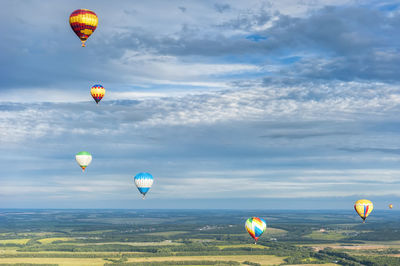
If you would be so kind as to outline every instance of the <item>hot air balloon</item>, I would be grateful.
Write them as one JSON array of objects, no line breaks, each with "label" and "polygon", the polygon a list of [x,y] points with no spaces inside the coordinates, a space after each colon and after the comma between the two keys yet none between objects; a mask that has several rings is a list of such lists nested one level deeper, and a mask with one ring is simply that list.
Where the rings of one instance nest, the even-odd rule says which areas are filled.
[{"label": "hot air balloon", "polygon": [[363,219],[363,223],[365,223],[365,220],[372,211],[373,209],[373,204],[371,201],[364,199],[362,199],[355,202],[354,207],[359,216]]},{"label": "hot air balloon", "polygon": [[389,208],[392,209],[393,208],[393,204],[389,204]]},{"label": "hot air balloon", "polygon": [[139,173],[134,177],[135,186],[136,185],[139,191],[143,196],[143,200],[144,199],[146,194],[149,190],[151,187],[153,183],[153,177],[151,174],[143,172]]},{"label": "hot air balloon", "polygon": [[98,18],[96,14],[92,11],[87,9],[78,9],[71,13],[69,20],[71,28],[80,39],[82,43],[82,47],[85,47],[85,43],[86,41],[95,30],[98,24]]},{"label": "hot air balloon", "polygon": [[75,157],[77,162],[82,169],[83,173],[84,172],[86,167],[90,164],[92,160],[92,155],[88,152],[84,151],[80,151],[82,152],[77,153]]},{"label": "hot air balloon", "polygon": [[256,244],[258,239],[263,233],[266,229],[266,222],[262,219],[257,217],[253,217],[246,220],[245,227],[247,231],[250,235],[255,241],[255,245]]},{"label": "hot air balloon", "polygon": [[92,86],[91,90],[91,94],[93,98],[96,101],[97,105],[104,96],[105,94],[105,89],[102,85],[98,84],[97,84],[93,86]]}]

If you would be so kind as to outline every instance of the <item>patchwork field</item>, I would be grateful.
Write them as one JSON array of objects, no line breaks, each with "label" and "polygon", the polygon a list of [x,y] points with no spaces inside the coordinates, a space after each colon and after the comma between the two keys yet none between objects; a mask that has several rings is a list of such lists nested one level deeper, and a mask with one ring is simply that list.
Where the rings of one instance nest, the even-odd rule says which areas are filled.
[{"label": "patchwork field", "polygon": [[0,264],[37,264],[41,265],[46,264],[52,265],[69,266],[81,266],[85,265],[90,266],[98,266],[103,265],[108,262],[103,259],[97,258],[0,258]]},{"label": "patchwork field", "polygon": [[[360,226],[359,220],[353,224],[336,217],[343,217],[335,213],[328,220],[330,214],[314,212],[304,214],[285,212],[269,213],[274,218],[256,245],[244,229],[243,218],[249,216],[244,212],[225,211],[223,216],[220,212],[197,211],[135,211],[68,211],[48,210],[46,211],[30,211],[24,214],[24,219],[15,220],[12,212],[8,211],[0,221],[0,264],[13,265],[29,264],[34,265],[143,265],[149,266],[160,265],[278,265],[282,264],[289,265],[400,265],[400,227],[397,222],[389,224],[384,220]],[[226,216],[230,217],[229,224],[226,223]],[[324,217],[318,223],[319,216]]]}]

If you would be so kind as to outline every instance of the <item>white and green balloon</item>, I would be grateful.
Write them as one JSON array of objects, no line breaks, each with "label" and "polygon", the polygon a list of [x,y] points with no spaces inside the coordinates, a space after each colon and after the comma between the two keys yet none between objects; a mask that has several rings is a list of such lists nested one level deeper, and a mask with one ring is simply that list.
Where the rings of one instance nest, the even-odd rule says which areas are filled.
[{"label": "white and green balloon", "polygon": [[85,168],[90,164],[92,160],[92,155],[88,152],[84,151],[80,151],[82,152],[77,153],[75,157],[78,164],[82,169],[82,171],[85,171]]}]

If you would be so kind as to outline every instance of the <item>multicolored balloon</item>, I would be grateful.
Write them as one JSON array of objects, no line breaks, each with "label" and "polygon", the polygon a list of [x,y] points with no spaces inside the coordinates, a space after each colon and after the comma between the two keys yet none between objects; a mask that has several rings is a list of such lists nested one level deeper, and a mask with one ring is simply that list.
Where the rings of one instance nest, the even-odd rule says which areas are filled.
[{"label": "multicolored balloon", "polygon": [[246,220],[245,227],[247,231],[250,235],[255,241],[255,245],[256,244],[259,237],[263,234],[266,229],[266,224],[265,220],[262,219],[257,217],[253,217]]},{"label": "multicolored balloon", "polygon": [[96,14],[92,11],[87,9],[78,9],[71,13],[69,20],[71,28],[80,39],[82,43],[82,47],[85,47],[85,43],[86,41],[95,30],[98,24],[98,18]]},{"label": "multicolored balloon", "polygon": [[80,151],[82,152],[77,153],[75,157],[78,164],[82,169],[83,173],[85,171],[86,167],[90,164],[92,160],[92,155],[88,152],[84,151]]},{"label": "multicolored balloon", "polygon": [[105,94],[105,89],[102,85],[98,84],[97,84],[91,87],[91,94],[93,98],[96,102],[98,104],[104,96]]},{"label": "multicolored balloon", "polygon": [[355,202],[354,207],[355,210],[358,214],[363,220],[363,223],[365,223],[365,220],[372,211],[373,209],[373,204],[371,201],[364,199],[362,199]]},{"label": "multicolored balloon", "polygon": [[142,173],[138,173],[134,178],[135,185],[136,185],[139,191],[143,196],[143,200],[144,199],[147,192],[148,192],[152,185],[154,180],[153,181],[153,177],[151,174],[144,172],[140,172]]}]

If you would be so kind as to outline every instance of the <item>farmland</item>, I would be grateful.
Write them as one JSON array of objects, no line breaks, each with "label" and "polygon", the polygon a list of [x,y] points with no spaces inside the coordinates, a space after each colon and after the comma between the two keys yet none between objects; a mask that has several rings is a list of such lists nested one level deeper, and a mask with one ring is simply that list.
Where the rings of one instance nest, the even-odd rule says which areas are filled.
[{"label": "farmland", "polygon": [[268,228],[256,245],[244,229],[245,218],[252,216],[254,212],[238,211],[195,211],[173,210],[155,211],[129,210],[0,210],[0,264],[83,265],[281,265],[307,264],[346,265],[400,265],[400,228],[399,223],[400,215],[396,212],[378,212],[365,224],[361,224],[358,218],[350,212],[340,211],[329,214],[317,211],[261,211],[259,215],[267,220]]}]

